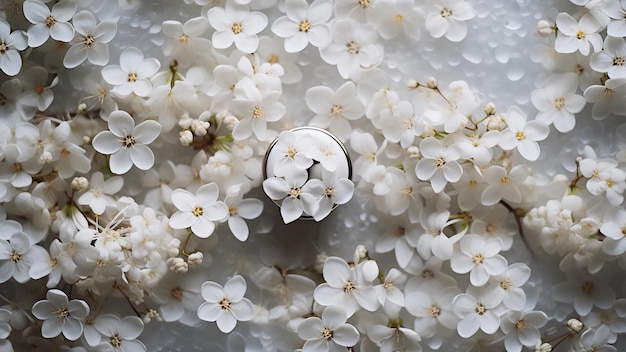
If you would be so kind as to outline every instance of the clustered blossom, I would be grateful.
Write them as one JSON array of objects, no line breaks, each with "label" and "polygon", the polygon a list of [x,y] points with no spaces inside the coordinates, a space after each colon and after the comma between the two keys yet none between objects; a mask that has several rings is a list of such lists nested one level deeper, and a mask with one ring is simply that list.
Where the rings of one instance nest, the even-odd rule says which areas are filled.
[{"label": "clustered blossom", "polygon": [[[282,351],[372,351],[535,350],[614,351],[626,330],[626,299],[622,288],[614,284],[626,262],[626,142],[605,150],[594,145],[567,147],[554,156],[544,147],[549,135],[566,138],[582,118],[611,121],[626,116],[626,0],[570,0],[580,11],[540,21],[536,29],[547,45],[543,66],[554,70],[537,81],[537,88],[510,107],[482,100],[485,95],[463,79],[444,83],[405,68],[415,46],[457,48],[466,37],[483,35],[473,28],[490,4],[462,0],[283,0],[183,0],[180,15],[166,14],[158,21],[143,21],[148,5],[135,1],[0,1],[0,250],[0,351],[45,350],[146,352],[156,347],[141,335],[158,321],[175,322],[215,335],[223,332],[224,349]],[[535,161],[564,165],[556,174],[535,167]],[[555,280],[552,286],[539,279],[535,269],[546,270]],[[626,139],[623,127],[614,133]]]}]

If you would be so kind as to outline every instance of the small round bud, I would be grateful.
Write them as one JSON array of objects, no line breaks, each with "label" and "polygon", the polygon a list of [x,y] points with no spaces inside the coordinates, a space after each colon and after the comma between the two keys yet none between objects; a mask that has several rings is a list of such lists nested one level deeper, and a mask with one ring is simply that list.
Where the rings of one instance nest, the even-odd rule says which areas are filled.
[{"label": "small round bud", "polygon": [[153,321],[162,321],[162,319],[159,312],[157,310],[151,309],[149,311],[144,314],[142,320],[143,320],[145,324],[149,323]]},{"label": "small round bud", "polygon": [[190,146],[193,141],[193,133],[189,130],[184,130],[179,133],[179,137],[180,141],[183,146]]},{"label": "small round bud", "polygon": [[551,344],[546,342],[547,343],[542,343],[537,349],[536,347],[536,352],[551,352],[552,350],[552,346]]},{"label": "small round bud", "polygon": [[484,110],[485,114],[489,116],[497,114],[496,113],[496,107],[494,103],[492,102],[490,102],[485,105]]},{"label": "small round bud", "polygon": [[576,333],[576,334],[581,332],[583,328],[583,323],[579,320],[574,318],[567,320],[567,326],[571,333]]},{"label": "small round bud", "polygon": [[362,259],[367,258],[368,255],[368,251],[365,246],[361,245],[358,245],[355,250],[355,258]]},{"label": "small round bud", "polygon": [[182,129],[186,130],[191,128],[191,124],[192,124],[194,120],[188,117],[183,117],[185,118],[181,118],[178,122],[179,127]]},{"label": "small round bud", "polygon": [[51,162],[52,162],[53,158],[51,153],[49,151],[44,151],[40,156],[39,158],[39,162],[43,164],[47,164]]},{"label": "small round bud", "polygon": [[427,81],[426,86],[431,89],[436,89],[438,88],[438,84],[437,80],[433,77],[431,77],[427,79]]},{"label": "small round bud", "polygon": [[407,87],[413,89],[415,89],[421,86],[420,83],[414,80],[409,80],[407,83]]},{"label": "small round bud", "polygon": [[416,159],[420,157],[420,152],[418,147],[416,146],[411,146],[407,148],[407,151],[409,158],[414,159]]},{"label": "small round bud", "polygon": [[88,178],[82,177],[74,177],[71,182],[71,189],[77,192],[87,188],[89,183],[87,179]]},{"label": "small round bud", "polygon": [[167,248],[168,254],[171,258],[177,257],[180,253],[179,248],[181,243],[179,239],[174,238],[170,240],[167,244]]},{"label": "small round bud", "polygon": [[239,123],[239,119],[232,115],[228,115],[224,117],[223,122],[227,129],[232,131],[237,124]]},{"label": "small round bud", "polygon": [[194,252],[187,257],[187,263],[191,266],[200,265],[202,262],[204,257],[202,252]]},{"label": "small round bud", "polygon": [[583,157],[579,156],[577,157],[575,158],[577,159],[575,159],[577,163],[580,163],[583,159]]},{"label": "small round bud", "polygon": [[554,28],[550,23],[545,20],[541,20],[537,22],[536,30],[537,32],[540,36],[545,37],[552,35],[554,32]]},{"label": "small round bud", "polygon": [[186,273],[188,270],[188,264],[181,258],[169,258],[167,261],[170,270],[176,273]]},{"label": "small round bud", "polygon": [[78,106],[77,110],[82,113],[88,112],[87,111],[88,109],[86,104],[84,103],[80,103]]},{"label": "small round bud", "polygon": [[87,144],[86,145],[91,143],[91,138],[88,136],[83,136],[82,139],[83,144]]},{"label": "small round bud", "polygon": [[488,118],[487,123],[487,130],[491,131],[492,130],[502,131],[506,128],[506,124],[502,116],[500,115],[492,115]]}]

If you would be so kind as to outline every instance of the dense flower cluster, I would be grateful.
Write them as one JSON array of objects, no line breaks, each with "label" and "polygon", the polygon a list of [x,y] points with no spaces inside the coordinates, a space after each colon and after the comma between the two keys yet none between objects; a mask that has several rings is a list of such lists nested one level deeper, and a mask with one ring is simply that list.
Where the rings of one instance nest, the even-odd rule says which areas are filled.
[{"label": "dense flower cluster", "polygon": [[[527,96],[535,110],[489,102],[463,79],[440,84],[435,78],[397,75],[388,43],[402,40],[414,48],[424,37],[450,47],[465,39],[477,11],[470,0],[284,0],[184,0],[180,17],[164,12],[156,25],[125,16],[147,5],[137,1],[0,0],[0,297],[0,351],[48,350],[141,352],[151,349],[141,335],[163,322],[229,334],[221,349],[316,352],[320,351],[533,350],[614,351],[619,334],[626,332],[626,297],[607,282],[614,269],[626,266],[626,244],[626,144],[619,144],[608,153],[587,146],[563,163],[570,175],[557,174],[550,181],[533,162],[557,159],[542,148],[548,137],[572,131],[589,102],[592,118],[609,121],[626,114],[626,24],[626,0],[571,0],[581,11],[538,23],[537,32],[550,40],[540,59],[545,68],[555,72]],[[318,223],[295,221],[303,215],[324,223],[343,220],[330,214],[339,203],[343,209],[359,209],[358,223],[376,228],[376,238],[355,246],[337,237],[317,251],[322,232],[308,237],[305,227],[320,232]],[[554,285],[539,285],[527,251],[537,256],[544,251],[561,262],[548,272],[558,275]],[[313,135],[323,128],[336,136],[333,147]],[[345,219],[345,227],[355,233],[363,229]],[[117,31],[125,25],[129,39]],[[343,159],[348,151],[353,165]]]}]

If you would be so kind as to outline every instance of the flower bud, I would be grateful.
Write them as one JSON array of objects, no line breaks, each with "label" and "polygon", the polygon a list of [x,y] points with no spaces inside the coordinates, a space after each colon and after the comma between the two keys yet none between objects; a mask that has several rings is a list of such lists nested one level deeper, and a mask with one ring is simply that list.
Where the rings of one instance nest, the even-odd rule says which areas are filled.
[{"label": "flower bud", "polygon": [[501,115],[492,115],[488,118],[487,123],[487,130],[492,131],[490,130],[495,130],[502,131],[506,126],[506,124],[504,120]]},{"label": "flower bud", "polygon": [[536,352],[551,352],[552,350],[552,346],[551,344],[546,342],[547,343],[542,343],[537,349],[536,347]]},{"label": "flower bud", "polygon": [[77,191],[77,192],[87,188],[89,183],[87,179],[84,177],[74,177],[71,182],[71,186],[72,190]]},{"label": "flower bud", "polygon": [[537,32],[540,36],[545,37],[552,35],[554,33],[554,29],[552,25],[548,22],[545,20],[541,20],[537,22],[536,30]]},{"label": "flower bud", "polygon": [[433,77],[431,77],[427,79],[427,83],[426,84],[428,88],[432,89],[436,89],[438,88],[438,84],[437,80]]},{"label": "flower bud", "polygon": [[189,130],[184,130],[179,133],[179,137],[180,141],[183,146],[190,146],[193,141],[193,133]]},{"label": "flower bud", "polygon": [[420,83],[414,80],[409,80],[407,83],[407,87],[413,89],[415,89],[421,86]]},{"label": "flower bud", "polygon": [[227,129],[232,131],[234,128],[239,122],[239,121],[235,116],[231,115],[228,115],[224,117],[223,122]]},{"label": "flower bud", "polygon": [[576,333],[576,334],[581,332],[583,328],[583,323],[579,320],[574,318],[567,320],[567,326],[571,333]]},{"label": "flower bud", "polygon": [[407,148],[407,151],[409,158],[414,159],[418,159],[420,156],[420,152],[418,147],[416,146],[411,146]]},{"label": "flower bud", "polygon": [[180,240],[175,238],[173,239],[172,239],[168,242],[167,247],[168,255],[172,258],[177,257],[179,254]]},{"label": "flower bud", "polygon": [[188,117],[182,117],[178,122],[179,127],[182,129],[186,130],[191,128],[191,124],[192,124],[194,120]]},{"label": "flower bud", "polygon": [[494,103],[492,102],[490,102],[485,105],[484,110],[485,114],[489,116],[497,114],[496,113],[496,107]]},{"label": "flower bud", "polygon": [[39,161],[40,163],[45,164],[52,162],[53,158],[51,153],[48,151],[44,151],[40,156]]},{"label": "flower bud", "polygon": [[167,261],[170,270],[176,273],[186,273],[188,270],[188,264],[181,258],[169,258]]},{"label": "flower bud", "polygon": [[362,260],[360,259],[364,259],[367,258],[368,254],[368,251],[365,246],[361,245],[358,245],[355,250],[354,256],[354,260],[355,264],[356,264]]},{"label": "flower bud", "polygon": [[77,108],[78,112],[84,113],[87,112],[88,109],[86,104],[84,103],[80,103]]},{"label": "flower bud", "polygon": [[200,265],[202,262],[204,257],[202,252],[195,252],[191,254],[190,254],[187,259],[187,263],[191,266]]},{"label": "flower bud", "polygon": [[157,310],[151,309],[147,312],[146,312],[142,319],[144,322],[146,324],[153,321],[162,321],[162,319],[159,312]]},{"label": "flower bud", "polygon": [[85,144],[86,145],[91,143],[91,138],[88,136],[83,136],[82,139],[83,144]]}]

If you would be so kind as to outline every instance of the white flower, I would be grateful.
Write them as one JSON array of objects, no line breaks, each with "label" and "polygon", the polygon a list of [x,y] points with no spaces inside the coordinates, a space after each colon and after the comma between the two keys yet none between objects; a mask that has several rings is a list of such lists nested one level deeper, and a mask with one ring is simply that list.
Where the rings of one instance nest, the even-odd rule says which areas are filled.
[{"label": "white flower", "polygon": [[326,22],[331,18],[333,11],[333,6],[330,0],[316,0],[309,6],[305,0],[285,0],[286,16],[279,17],[272,25],[271,29],[277,35],[285,39],[284,47],[286,52],[291,53],[300,52],[306,47],[309,42],[316,47],[323,48],[330,42],[330,32]]},{"label": "white flower", "polygon": [[369,325],[367,329],[367,336],[380,347],[380,351],[410,351],[417,352],[421,351],[421,347],[419,343],[421,339],[417,332],[411,329],[403,327],[390,327],[380,324]]},{"label": "white flower", "polygon": [[268,178],[263,183],[263,188],[265,192],[274,201],[283,200],[280,206],[282,219],[286,224],[294,221],[304,214],[312,216],[317,211],[319,199],[323,196],[325,191],[324,184],[318,179],[307,180],[307,174],[298,174],[287,175],[286,179],[275,177]]},{"label": "white flower", "polygon": [[467,34],[467,24],[464,22],[475,17],[476,13],[471,3],[465,1],[443,0],[434,3],[435,11],[426,15],[425,25],[430,34],[435,38],[439,38],[445,35],[446,38],[454,42],[458,42],[464,39]]},{"label": "white flower", "polygon": [[571,15],[562,12],[557,15],[556,24],[558,31],[557,37],[554,44],[557,52],[562,53],[573,53],[577,51],[586,56],[590,53],[590,45],[595,52],[602,49],[602,38],[599,33],[602,24],[593,20],[591,16],[582,16],[579,23]]},{"label": "white flower", "polygon": [[116,176],[109,178],[105,181],[102,172],[96,172],[92,174],[89,184],[90,189],[79,197],[77,200],[77,204],[82,205],[88,205],[94,213],[100,215],[104,213],[107,207],[115,206],[115,200],[112,196],[119,192],[123,186],[124,182],[123,178],[119,176]]},{"label": "white flower", "polygon": [[163,51],[166,56],[175,58],[179,64],[185,67],[191,63],[197,55],[209,55],[212,51],[211,41],[201,36],[208,30],[209,24],[207,18],[203,17],[196,17],[190,19],[183,24],[177,21],[170,20],[162,22],[162,32],[168,37],[166,41],[163,45]]},{"label": "white flower", "polygon": [[624,99],[626,99],[626,78],[620,78],[616,79],[609,79],[604,82],[604,85],[592,85],[587,87],[584,91],[584,96],[588,103],[594,103],[592,110],[592,118],[595,120],[604,120],[611,114],[622,116],[626,116],[626,107],[623,103]]},{"label": "white flower", "polygon": [[564,282],[558,283],[552,286],[552,295],[555,301],[569,304],[573,304],[574,309],[579,315],[584,316],[588,314],[592,310],[593,306],[603,309],[608,309],[613,306],[615,299],[615,292],[609,285],[605,275],[591,275],[583,273],[578,273],[576,277],[568,275],[568,280]]},{"label": "white flower", "polygon": [[582,351],[586,351],[593,352],[597,351],[600,352],[614,352],[618,350],[612,345],[609,345],[610,333],[609,328],[600,328],[598,329],[590,329],[583,332],[580,338],[580,347]]},{"label": "white flower", "polygon": [[11,332],[12,328],[11,324],[12,311],[2,308],[0,311],[0,351],[7,352],[13,352],[14,350],[11,342],[8,338]]},{"label": "white flower", "polygon": [[377,43],[378,35],[374,26],[370,24],[365,24],[359,23],[351,19],[343,19],[334,22],[331,31],[331,36],[333,40],[330,44],[320,50],[320,54],[323,60],[332,65],[336,65],[339,73],[345,79],[358,77],[363,69],[374,67],[383,59],[383,48]]},{"label": "white flower", "polygon": [[599,72],[606,72],[610,78],[626,78],[626,41],[622,38],[607,36],[604,41],[604,46],[602,51],[595,53],[591,56],[590,63],[592,69]]},{"label": "white flower", "polygon": [[235,194],[229,195],[225,198],[224,202],[228,208],[228,227],[236,238],[243,242],[248,238],[249,231],[248,226],[244,220],[245,219],[249,220],[257,218],[261,215],[263,208],[263,204],[261,200],[253,198],[249,198],[243,199],[243,192],[240,191]]},{"label": "white flower", "polygon": [[432,282],[433,285],[423,286],[421,290],[407,290],[405,298],[405,307],[409,313],[416,317],[415,324],[415,330],[423,339],[442,338],[437,336],[442,328],[449,329],[455,329],[459,320],[452,308],[452,303],[454,299],[461,291],[455,286],[443,286],[438,282]]},{"label": "white flower", "polygon": [[343,307],[326,307],[322,313],[322,317],[310,317],[302,321],[298,327],[298,336],[306,341],[302,348],[302,352],[321,352],[340,351],[342,347],[352,347],[358,342],[360,335],[357,329],[350,324],[345,323],[348,317]]},{"label": "white flower", "polygon": [[32,276],[30,272],[33,264],[40,260],[49,260],[48,252],[43,248],[34,244],[28,236],[23,232],[16,232],[10,236],[9,240],[0,239],[0,283],[4,283],[12,277],[19,283],[24,283],[30,280]]},{"label": "white flower", "polygon": [[315,300],[322,305],[327,306],[339,306],[350,316],[361,307],[368,311],[374,311],[378,308],[379,304],[375,290],[371,283],[377,276],[379,271],[376,263],[370,260],[360,263],[354,267],[350,267],[346,261],[338,257],[328,257],[323,268],[323,274],[325,282],[316,287],[314,294]]},{"label": "white flower", "polygon": [[612,208],[605,217],[605,220],[600,229],[600,232],[607,237],[602,243],[602,248],[604,252],[610,255],[620,255],[626,252],[626,210],[619,208]]},{"label": "white flower", "polygon": [[35,303],[32,308],[32,313],[37,319],[44,320],[42,327],[42,336],[45,338],[52,338],[57,336],[62,333],[65,338],[72,341],[76,340],[83,334],[83,326],[82,321],[86,318],[90,311],[88,304],[82,300],[73,300],[69,301],[67,296],[64,292],[57,289],[47,291],[46,300],[42,300]]},{"label": "white flower", "polygon": [[14,76],[21,70],[22,64],[22,59],[19,52],[27,48],[27,39],[23,31],[19,30],[11,32],[10,24],[0,18],[0,49],[0,68],[7,76]]},{"label": "white flower", "polygon": [[361,118],[365,113],[365,106],[361,100],[356,95],[356,87],[353,82],[349,81],[341,86],[335,91],[326,86],[317,86],[308,89],[306,93],[306,101],[307,105],[316,115],[310,120],[309,125],[327,129],[340,139],[346,141],[352,131],[352,128],[348,120],[352,121]]},{"label": "white flower", "polygon": [[94,65],[103,66],[107,64],[109,60],[109,52],[107,43],[111,41],[117,32],[117,26],[115,22],[109,21],[102,22],[96,25],[96,19],[92,13],[88,11],[81,11],[75,14],[72,21],[76,32],[80,35],[77,43],[70,48],[65,55],[63,63],[66,68],[75,68],[87,59]]},{"label": "white flower", "polygon": [[334,205],[339,205],[347,203],[352,197],[354,193],[354,183],[346,178],[338,178],[336,173],[325,170],[322,171],[322,181],[324,189],[324,194],[319,200],[319,205],[317,211],[312,215],[316,221],[320,221],[329,215]]},{"label": "white flower", "polygon": [[267,17],[264,13],[255,11],[251,12],[247,5],[240,5],[233,1],[227,1],[225,7],[213,7],[207,12],[208,19],[212,27],[216,30],[213,34],[212,39],[213,46],[218,49],[225,49],[229,47],[234,43],[237,49],[245,53],[253,53],[257,49],[259,41],[257,34],[261,32],[267,25],[268,21]]},{"label": "white flower", "polygon": [[450,259],[450,264],[453,271],[457,273],[465,273],[470,272],[470,281],[473,286],[480,286],[485,285],[491,276],[503,273],[506,269],[508,264],[505,258],[498,254],[503,246],[498,238],[487,240],[481,236],[471,234],[463,237],[460,241],[460,251]]},{"label": "white flower", "polygon": [[142,170],[149,170],[154,164],[154,154],[147,145],[151,143],[160,135],[161,127],[158,122],[151,120],[145,121],[136,126],[132,117],[125,111],[118,110],[110,114],[108,121],[109,131],[103,131],[94,137],[92,144],[95,150],[106,155],[110,155],[109,165],[112,172],[116,174],[124,174],[131,168],[133,164]]},{"label": "white flower", "polygon": [[537,160],[540,154],[540,149],[537,142],[545,139],[549,134],[549,128],[543,121],[532,121],[528,122],[525,114],[517,106],[512,106],[506,113],[507,128],[501,132],[499,139],[499,145],[505,150],[511,150],[516,148],[522,157],[529,161],[533,161]]},{"label": "white flower", "polygon": [[522,201],[522,196],[520,188],[529,175],[529,168],[524,164],[515,166],[508,172],[501,166],[494,165],[489,167],[485,172],[485,180],[488,186],[481,194],[481,203],[486,206],[494,205],[502,200],[518,203]]},{"label": "white flower", "polygon": [[410,0],[378,0],[374,15],[372,19],[376,24],[381,37],[387,40],[394,38],[402,32],[411,39],[416,40],[420,40],[421,24],[423,21],[423,14],[421,9],[415,6],[414,2]]},{"label": "white flower", "polygon": [[233,100],[232,105],[233,112],[239,116],[241,120],[235,127],[233,131],[233,137],[238,141],[243,140],[249,137],[253,134],[260,140],[264,140],[267,136],[268,122],[274,122],[279,120],[286,114],[286,109],[284,105],[278,101],[281,95],[279,91],[271,91],[262,92],[252,80],[248,78],[243,78],[237,85],[235,89],[235,94],[237,98]]},{"label": "white flower", "polygon": [[612,37],[622,37],[626,36],[626,0],[621,0],[619,1],[604,1],[603,3],[602,10],[612,19],[607,26],[607,34]]},{"label": "white flower", "polygon": [[413,144],[415,137],[421,135],[424,131],[424,125],[421,119],[414,115],[414,110],[412,104],[406,101],[402,101],[397,104],[393,115],[386,118],[381,122],[383,135],[392,143],[400,143],[401,148],[407,148]]},{"label": "white flower", "polygon": [[142,51],[134,47],[129,47],[124,50],[120,56],[120,65],[113,65],[107,66],[102,69],[102,76],[107,83],[116,86],[110,91],[123,97],[126,97],[133,93],[140,97],[144,97],[149,95],[152,89],[152,85],[150,78],[160,69],[160,62],[155,58],[144,59],[144,55]]},{"label": "white flower", "polygon": [[475,334],[479,329],[488,334],[492,334],[496,332],[500,326],[500,318],[494,310],[501,302],[484,288],[478,288],[470,287],[467,293],[460,294],[456,296],[453,302],[453,310],[461,320],[457,323],[457,332],[462,338],[467,338]]},{"label": "white flower", "polygon": [[70,42],[74,36],[74,27],[68,22],[76,12],[77,5],[75,1],[71,0],[63,0],[56,3],[50,11],[47,5],[41,2],[33,0],[26,0],[23,5],[24,17],[34,25],[29,27],[27,32],[28,38],[28,46],[33,47],[39,47],[50,37],[55,40],[63,42]]},{"label": "white flower", "polygon": [[228,215],[228,208],[224,202],[218,201],[219,191],[218,185],[212,182],[204,185],[197,190],[195,195],[184,189],[177,189],[172,192],[172,202],[179,210],[171,216],[169,224],[172,228],[179,229],[191,228],[192,232],[201,238],[206,238],[213,234],[215,227],[215,222],[225,220]]},{"label": "white flower", "polygon": [[533,104],[539,111],[536,120],[550,124],[554,123],[555,128],[560,132],[565,133],[571,131],[575,125],[575,119],[574,114],[580,112],[584,107],[586,103],[584,97],[576,94],[577,88],[577,76],[572,73],[568,73],[551,76],[546,84],[545,88],[535,90],[531,92],[531,100]]},{"label": "white flower", "polygon": [[140,341],[136,340],[142,333],[144,326],[143,320],[136,316],[127,316],[121,319],[117,316],[112,314],[104,314],[99,316],[94,320],[93,325],[97,331],[101,336],[101,342],[93,348],[92,352],[145,352],[147,347]]},{"label": "white flower", "polygon": [[532,348],[534,346],[541,343],[542,339],[538,329],[546,325],[548,318],[545,313],[539,311],[521,312],[523,311],[510,310],[502,317],[501,328],[505,335],[505,346],[508,352],[520,352],[523,346]]},{"label": "white flower", "polygon": [[433,137],[429,137],[421,141],[419,148],[423,157],[417,164],[415,168],[415,173],[420,180],[428,181],[429,180],[435,192],[440,193],[444,189],[448,182],[456,182],[460,180],[463,170],[459,163],[456,161],[460,156],[458,150],[453,147],[444,147],[438,140]]},{"label": "white flower", "polygon": [[254,313],[254,308],[250,300],[244,297],[247,287],[246,283],[243,277],[237,275],[228,280],[223,287],[215,282],[209,281],[202,283],[201,294],[205,302],[201,304],[197,311],[198,317],[205,321],[216,322],[218,327],[222,332],[227,333],[231,332],[235,327],[238,321],[250,321]]},{"label": "white flower", "polygon": [[296,173],[305,174],[309,168],[313,165],[313,160],[309,155],[309,150],[313,142],[312,137],[309,133],[299,137],[296,133],[289,131],[284,131],[279,135],[273,150],[282,155],[275,163],[273,172],[275,176],[282,177],[286,177]]}]

